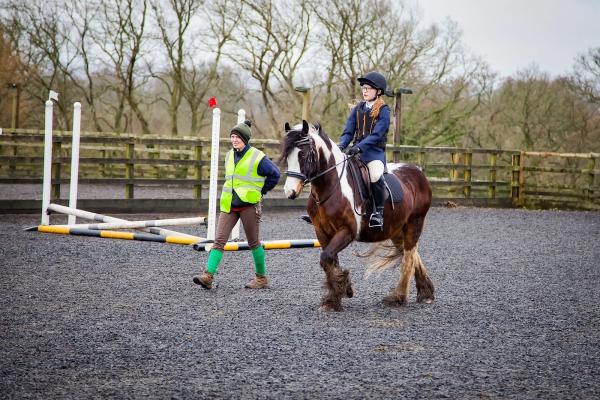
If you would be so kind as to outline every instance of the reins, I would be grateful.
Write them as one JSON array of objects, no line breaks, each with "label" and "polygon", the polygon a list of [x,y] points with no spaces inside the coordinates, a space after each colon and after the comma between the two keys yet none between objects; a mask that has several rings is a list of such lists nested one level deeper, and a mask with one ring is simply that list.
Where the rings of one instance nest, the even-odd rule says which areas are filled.
[{"label": "reins", "polygon": [[315,180],[326,174],[337,167],[339,165],[343,163],[344,163],[344,167],[343,167],[341,175],[339,175],[338,180],[339,181],[343,175],[345,168],[345,164],[350,158],[354,157],[354,155],[348,156],[344,154],[344,160],[341,161],[314,176],[315,177],[307,178],[304,180],[304,184],[313,182]]},{"label": "reins", "polygon": [[317,205],[321,205],[331,197],[335,191],[335,189],[339,186],[345,170],[346,170],[346,164],[349,160],[351,158],[355,156],[355,154],[349,156],[343,153],[344,158],[343,160],[324,170],[312,177],[308,177],[304,174],[291,171],[286,171],[285,175],[297,178],[302,180],[302,184],[303,186],[316,180],[320,178],[336,168],[341,164],[344,164],[341,174],[338,177],[335,187],[331,190],[329,194],[326,198],[321,200],[317,199],[313,192],[312,187],[310,194],[313,198]]},{"label": "reins", "polygon": [[310,183],[326,174],[331,171],[339,165],[343,163],[342,172],[338,177],[336,185],[332,188],[326,198],[321,200],[317,198],[313,191],[311,186],[311,190],[310,194],[313,198],[316,204],[319,206],[328,200],[335,193],[335,189],[341,184],[341,180],[346,169],[346,163],[350,158],[355,156],[348,156],[344,154],[344,158],[341,162],[337,163],[311,178],[306,180],[305,183]]}]

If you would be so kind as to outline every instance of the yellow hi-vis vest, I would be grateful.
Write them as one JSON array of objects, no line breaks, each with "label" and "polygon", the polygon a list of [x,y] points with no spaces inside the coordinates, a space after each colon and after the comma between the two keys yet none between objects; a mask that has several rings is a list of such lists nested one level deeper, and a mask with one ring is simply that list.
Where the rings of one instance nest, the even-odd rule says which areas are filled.
[{"label": "yellow hi-vis vest", "polygon": [[233,198],[233,189],[237,193],[238,197],[243,201],[247,203],[254,204],[258,203],[262,198],[261,189],[264,187],[265,177],[259,176],[257,171],[260,162],[265,155],[263,152],[251,146],[239,161],[235,165],[233,149],[228,152],[225,159],[225,182],[222,191],[220,202],[220,208],[221,212],[229,213],[231,209],[231,205]]}]

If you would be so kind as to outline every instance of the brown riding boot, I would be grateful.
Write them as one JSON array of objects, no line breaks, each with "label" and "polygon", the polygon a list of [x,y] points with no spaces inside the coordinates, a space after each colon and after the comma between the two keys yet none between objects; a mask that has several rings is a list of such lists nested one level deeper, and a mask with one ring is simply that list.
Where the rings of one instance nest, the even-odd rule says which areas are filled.
[{"label": "brown riding boot", "polygon": [[267,277],[262,275],[256,274],[256,277],[249,281],[245,286],[246,288],[253,289],[260,289],[267,288],[268,286],[268,282]]},{"label": "brown riding boot", "polygon": [[195,276],[193,279],[193,283],[200,285],[205,289],[207,289],[207,290],[212,288],[213,280],[213,275],[206,271],[204,271],[199,276]]}]

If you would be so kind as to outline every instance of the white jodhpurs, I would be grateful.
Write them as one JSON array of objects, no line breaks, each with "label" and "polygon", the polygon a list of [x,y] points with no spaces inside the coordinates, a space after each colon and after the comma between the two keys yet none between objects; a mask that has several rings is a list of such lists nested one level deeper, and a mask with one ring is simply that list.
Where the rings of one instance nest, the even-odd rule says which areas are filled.
[{"label": "white jodhpurs", "polygon": [[382,176],[384,172],[384,165],[382,161],[378,160],[374,160],[370,162],[367,165],[369,171],[369,175],[371,183],[377,182]]}]

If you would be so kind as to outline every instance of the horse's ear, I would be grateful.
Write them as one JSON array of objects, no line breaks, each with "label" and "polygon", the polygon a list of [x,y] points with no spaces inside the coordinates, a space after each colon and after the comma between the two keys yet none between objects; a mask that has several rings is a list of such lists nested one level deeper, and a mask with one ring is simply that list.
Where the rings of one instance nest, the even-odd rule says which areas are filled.
[{"label": "horse's ear", "polygon": [[305,120],[302,121],[303,126],[302,129],[302,133],[308,133],[309,129],[308,122]]},{"label": "horse's ear", "polygon": [[291,130],[290,126],[288,122],[286,122],[284,126],[285,132],[289,132]]}]

